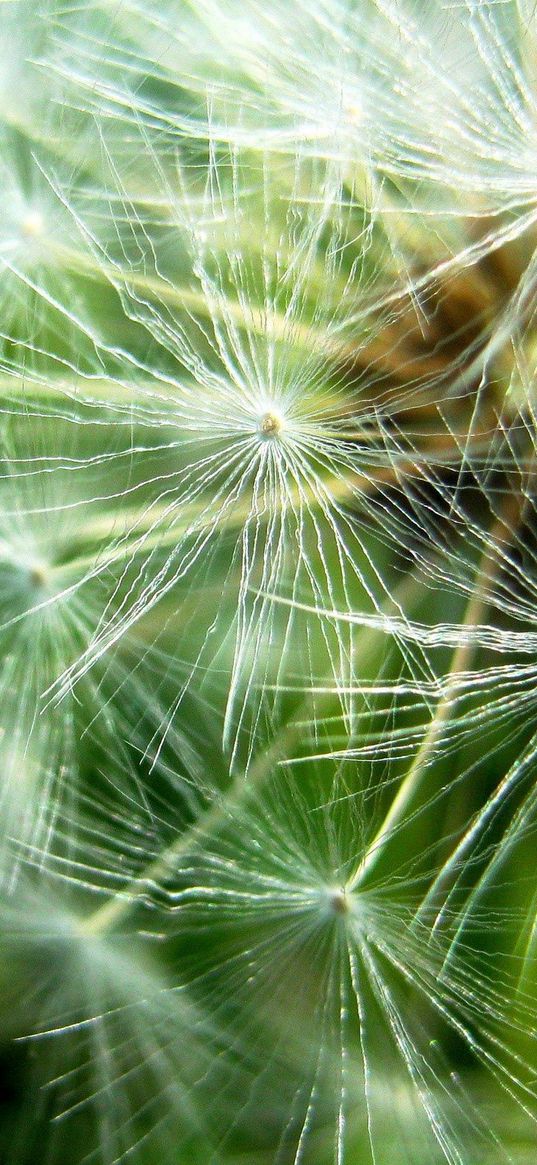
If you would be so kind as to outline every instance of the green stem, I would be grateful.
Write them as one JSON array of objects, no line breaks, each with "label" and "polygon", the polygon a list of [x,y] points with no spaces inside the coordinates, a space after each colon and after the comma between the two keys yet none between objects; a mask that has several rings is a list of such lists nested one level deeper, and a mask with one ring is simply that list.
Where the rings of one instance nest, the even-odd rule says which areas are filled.
[{"label": "green stem", "polygon": [[[419,748],[382,822],[347,884],[347,891],[355,890],[362,884],[384,852],[386,843],[403,820],[406,812],[421,784],[422,779],[442,737],[444,726],[456,702],[460,676],[469,666],[476,649],[475,643],[469,638],[458,645],[453,654],[445,689]],[[481,559],[472,595],[467,605],[462,628],[471,627],[482,622],[488,605],[490,588],[499,567],[498,561],[491,564],[489,553],[487,548]],[[494,525],[492,535],[493,543],[497,540],[500,530],[508,526],[508,516],[499,516]],[[509,508],[513,502],[509,498]]]},{"label": "green stem", "polygon": [[[452,658],[447,686],[414,759],[393,800],[383,821],[369,845],[347,887],[350,892],[359,886],[380,857],[387,840],[400,823],[421,782],[422,777],[442,735],[444,725],[455,701],[458,676],[468,665],[475,646],[468,640],[457,647]],[[463,626],[470,626],[481,621],[486,605],[484,601],[473,596],[468,605]]]}]

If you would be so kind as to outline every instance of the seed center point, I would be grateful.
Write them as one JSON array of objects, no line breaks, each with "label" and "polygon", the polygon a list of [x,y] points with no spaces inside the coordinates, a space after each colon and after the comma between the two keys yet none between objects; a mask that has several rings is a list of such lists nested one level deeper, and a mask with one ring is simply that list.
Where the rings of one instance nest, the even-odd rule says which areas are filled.
[{"label": "seed center point", "polygon": [[283,419],[276,411],[268,410],[262,417],[260,423],[260,431],[263,436],[270,438],[277,437],[281,432],[283,428]]}]

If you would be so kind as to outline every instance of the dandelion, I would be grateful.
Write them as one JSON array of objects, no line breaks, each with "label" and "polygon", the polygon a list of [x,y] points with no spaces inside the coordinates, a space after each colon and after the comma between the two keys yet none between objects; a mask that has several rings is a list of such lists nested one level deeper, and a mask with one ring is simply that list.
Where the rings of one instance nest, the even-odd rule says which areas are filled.
[{"label": "dandelion", "polygon": [[464,218],[515,212],[519,217],[518,231],[535,219],[535,155],[534,14],[526,0],[510,0],[505,4],[467,0],[449,8],[440,0],[417,12],[412,4],[381,0],[354,8],[331,0],[316,5],[303,0],[290,7],[279,3],[268,12],[257,3],[219,6],[204,0],[189,11],[188,20],[178,22],[173,4],[164,6],[157,16],[143,4],[131,4],[120,27],[105,3],[98,29],[76,11],[67,11],[57,23],[46,58],[48,68],[73,90],[76,107],[105,113],[128,133],[140,119],[159,133],[170,150],[178,137],[204,140],[209,132],[227,143],[282,152],[309,148],[314,156],[338,161],[344,176],[356,182],[358,174],[389,179],[385,207],[422,211],[435,217],[437,230],[442,212]]},{"label": "dandelion", "polygon": [[[478,1064],[486,1073],[498,1107],[507,1104],[512,1118],[534,1122],[534,1095],[520,1041],[528,1028],[534,1033],[534,1014],[529,996],[522,995],[515,1009],[510,1007],[510,993],[516,992],[518,964],[512,957],[496,981],[490,977],[484,943],[491,930],[499,944],[512,927],[512,916],[473,907],[468,921],[462,887],[443,904],[442,927],[431,928],[433,913],[426,895],[444,869],[435,865],[435,846],[407,861],[400,831],[387,840],[388,861],[366,879],[357,874],[373,841],[369,835],[372,805],[379,800],[378,780],[369,786],[366,767],[352,785],[335,766],[309,768],[308,782],[291,770],[259,771],[254,794],[251,783],[216,805],[209,824],[175,839],[115,897],[91,914],[88,929],[104,938],[143,917],[164,943],[173,941],[185,975],[229,1027],[236,1049],[256,1043],[261,1063],[226,1124],[221,1148],[227,1147],[234,1130],[254,1125],[260,1093],[277,1096],[274,1084],[284,1063],[290,1103],[274,1107],[274,1137],[292,1160],[302,1160],[320,1136],[329,1137],[336,1159],[345,1160],[356,1137],[365,1160],[387,1152],[399,1135],[414,1136],[420,1159],[456,1161],[487,1153],[489,1160],[504,1160],[500,1125],[493,1125],[491,1108],[476,1096]],[[468,1063],[463,1075],[455,1071],[446,1051],[446,1031],[466,1046]],[[212,938],[194,950],[189,937],[200,921]],[[394,1107],[387,1104],[387,1090],[400,1098]],[[383,793],[390,795],[389,775]]]},{"label": "dandelion", "polygon": [[[215,1053],[228,1054],[212,1022],[202,1014],[186,990],[176,984],[172,991],[145,945],[86,934],[72,902],[62,893],[53,907],[23,883],[3,911],[3,956],[8,967],[17,969],[20,982],[32,996],[33,1031],[29,1031],[30,1012],[28,1006],[22,1013],[10,983],[5,985],[3,1016],[12,1008],[10,1025],[30,1066],[27,1095],[37,1117],[51,1121],[46,1154],[49,1160],[63,1161],[68,1153],[109,1163],[123,1159],[144,1160],[146,1153],[156,1152],[164,1162],[174,1160],[179,1144],[207,1155],[210,1151],[210,1123],[204,1119],[195,1088],[208,1076],[208,1087],[221,1088],[219,1061],[213,1069]],[[38,1052],[38,1071],[31,1063]],[[215,1096],[213,1121],[219,1107]]]},{"label": "dandelion", "polygon": [[0,1148],[10,1165],[45,1162],[231,1165],[243,1162],[523,1164],[535,1143],[535,730],[535,17],[530,3],[295,0],[291,4],[202,0],[56,6],[5,0],[0,9],[6,51],[0,67],[0,807],[0,1040],[12,1086]]},{"label": "dandelion", "polygon": [[[113,398],[141,421],[169,434],[168,450],[177,449],[177,462],[145,479],[154,499],[133,521],[133,531],[117,551],[127,561],[125,596],[66,679],[70,684],[123,633],[184,582],[203,579],[219,555],[223,597],[234,602],[224,613],[225,637],[217,648],[214,618],[205,639],[200,637],[196,668],[232,646],[225,736],[233,751],[248,702],[255,712],[255,689],[263,690],[271,673],[282,679],[296,621],[272,601],[283,593],[315,608],[359,605],[380,613],[390,597],[369,532],[384,543],[388,525],[395,537],[427,547],[431,539],[430,510],[406,482],[431,480],[459,459],[472,406],[468,390],[458,387],[472,371],[473,352],[467,365],[463,341],[455,385],[449,359],[409,333],[410,304],[383,307],[377,256],[391,256],[374,214],[347,201],[339,180],[297,159],[287,196],[277,197],[267,161],[260,171],[248,158],[233,157],[229,166],[213,160],[202,197],[185,190],[181,204],[165,185],[197,284],[177,288],[172,272],[155,267],[148,229],[132,269],[85,227],[96,260],[120,296],[127,315],[150,340],[154,359],[150,365],[137,355],[126,357],[137,388],[118,378]],[[338,683],[346,683],[353,644],[344,641],[325,632],[324,649]],[[252,252],[248,225],[253,196],[264,207],[261,234]],[[102,339],[103,362],[116,369],[125,356]],[[486,409],[470,439],[479,444],[486,421]],[[285,644],[273,668],[271,643]],[[189,308],[184,322],[177,317],[179,305]]]},{"label": "dandelion", "polygon": [[[24,853],[35,852],[43,866],[60,830],[67,851],[74,845],[89,787],[97,781],[106,800],[106,789],[123,790],[124,804],[130,806],[134,790],[139,789],[139,758],[166,712],[161,692],[177,681],[177,667],[167,660],[165,668],[145,645],[125,642],[121,652],[84,680],[77,694],[68,693],[60,717],[44,693],[76,661],[95,633],[111,590],[101,582],[109,539],[122,517],[117,511],[115,493],[123,486],[108,473],[108,502],[101,489],[102,465],[108,466],[109,454],[88,457],[87,440],[75,437],[67,419],[43,413],[34,422],[15,416],[5,433],[0,493],[2,501],[0,527],[0,753],[2,765],[2,877],[9,883]],[[187,735],[172,733],[181,758],[173,779],[176,797],[182,785],[185,795],[184,808],[187,818],[205,799],[201,778],[196,795],[190,788],[198,769],[195,729]],[[148,801],[146,829],[151,829],[151,809]],[[93,759],[88,767],[88,749]]]}]

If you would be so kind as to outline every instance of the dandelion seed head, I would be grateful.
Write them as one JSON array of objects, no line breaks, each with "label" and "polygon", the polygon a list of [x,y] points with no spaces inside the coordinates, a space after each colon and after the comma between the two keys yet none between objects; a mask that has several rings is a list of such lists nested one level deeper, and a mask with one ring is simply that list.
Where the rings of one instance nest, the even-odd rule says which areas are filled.
[{"label": "dandelion seed head", "polygon": [[279,437],[284,427],[284,418],[278,410],[271,408],[262,415],[259,426],[259,430],[262,436],[269,439]]},{"label": "dandelion seed head", "polygon": [[46,564],[42,562],[37,561],[29,567],[29,576],[31,585],[37,589],[44,589],[49,579],[49,573]]},{"label": "dandelion seed head", "polygon": [[351,910],[352,905],[351,900],[344,887],[339,887],[329,889],[329,904],[331,909],[335,914],[344,916],[348,914]]},{"label": "dandelion seed head", "polygon": [[359,126],[363,120],[364,114],[364,108],[354,94],[345,94],[342,103],[342,111],[346,122],[352,126]]},{"label": "dandelion seed head", "polygon": [[33,608],[38,596],[41,598],[46,589],[49,578],[49,574],[46,564],[40,560],[24,556],[18,556],[13,552],[4,556],[0,560],[0,601],[6,613],[19,611],[21,603],[24,610]]},{"label": "dandelion seed head", "polygon": [[35,239],[40,238],[43,234],[45,225],[43,215],[38,210],[30,210],[22,219],[20,227],[20,232],[23,238],[28,239]]}]

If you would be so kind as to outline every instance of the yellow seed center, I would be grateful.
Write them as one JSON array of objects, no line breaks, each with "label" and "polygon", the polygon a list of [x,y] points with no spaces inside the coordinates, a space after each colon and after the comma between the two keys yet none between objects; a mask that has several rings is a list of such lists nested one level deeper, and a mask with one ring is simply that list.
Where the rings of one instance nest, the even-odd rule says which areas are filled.
[{"label": "yellow seed center", "polygon": [[260,430],[263,435],[267,437],[272,437],[276,436],[281,432],[283,425],[282,419],[276,412],[268,411],[263,416],[260,423]]},{"label": "yellow seed center", "polygon": [[351,100],[344,103],[343,111],[346,118],[351,124],[356,125],[360,123],[362,119],[362,110],[357,102]]},{"label": "yellow seed center", "polygon": [[26,216],[22,222],[20,227],[21,233],[25,238],[37,238],[43,233],[44,225],[44,221],[42,215],[37,211],[31,211]]},{"label": "yellow seed center", "polygon": [[30,580],[32,585],[39,588],[44,586],[47,581],[47,573],[45,565],[35,563],[30,570]]}]

